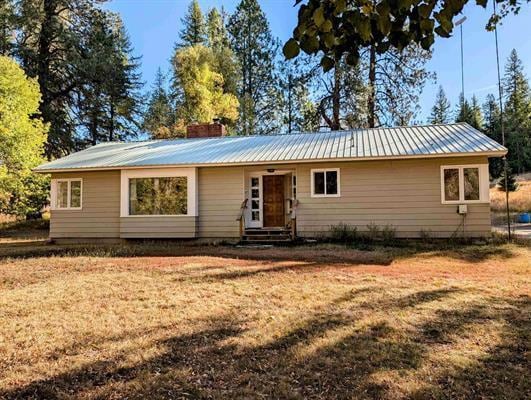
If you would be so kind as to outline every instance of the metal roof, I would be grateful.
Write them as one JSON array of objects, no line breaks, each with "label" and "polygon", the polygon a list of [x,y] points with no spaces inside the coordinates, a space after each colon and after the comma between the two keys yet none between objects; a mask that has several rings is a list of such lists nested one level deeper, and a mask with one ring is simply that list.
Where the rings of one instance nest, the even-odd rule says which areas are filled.
[{"label": "metal roof", "polygon": [[465,123],[456,124],[385,128],[379,128],[292,134],[287,135],[249,136],[238,136],[214,138],[158,140],[125,143],[117,142],[103,143],[39,166],[35,170],[41,172],[57,171],[75,169],[115,169],[137,167],[174,166],[245,165],[290,162],[414,158],[420,158],[474,155],[502,156],[508,150],[492,139]]}]

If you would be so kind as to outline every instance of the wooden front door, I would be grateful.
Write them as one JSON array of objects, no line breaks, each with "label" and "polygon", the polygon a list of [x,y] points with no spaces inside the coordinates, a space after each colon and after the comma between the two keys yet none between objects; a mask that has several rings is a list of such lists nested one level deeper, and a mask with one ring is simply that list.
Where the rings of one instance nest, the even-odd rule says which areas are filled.
[{"label": "wooden front door", "polygon": [[263,178],[263,227],[284,227],[285,223],[284,214],[284,175],[265,175]]}]

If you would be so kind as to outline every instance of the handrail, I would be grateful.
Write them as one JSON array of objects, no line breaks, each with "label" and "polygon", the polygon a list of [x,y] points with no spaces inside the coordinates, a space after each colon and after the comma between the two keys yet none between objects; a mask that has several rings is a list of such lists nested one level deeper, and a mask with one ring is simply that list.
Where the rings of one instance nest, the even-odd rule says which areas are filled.
[{"label": "handrail", "polygon": [[240,212],[238,218],[235,220],[239,220],[237,221],[244,219],[244,212],[247,207],[248,199],[247,197],[241,204],[240,208]]},{"label": "handrail", "polygon": [[244,232],[245,228],[245,209],[247,208],[248,198],[246,198],[242,203],[240,207],[240,212],[237,221],[239,221],[239,229],[240,239],[244,238],[243,237]]},{"label": "handrail", "polygon": [[291,209],[292,209],[291,215],[291,219],[295,219],[296,217],[296,211],[299,203],[298,199],[292,199]]}]

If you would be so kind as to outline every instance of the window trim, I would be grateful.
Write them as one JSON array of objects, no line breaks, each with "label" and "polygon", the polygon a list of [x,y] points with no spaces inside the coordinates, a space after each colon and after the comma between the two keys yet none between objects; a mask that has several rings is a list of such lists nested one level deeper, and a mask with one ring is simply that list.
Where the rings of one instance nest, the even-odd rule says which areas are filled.
[{"label": "window trim", "polygon": [[[149,169],[135,169],[121,170],[121,183],[120,194],[121,198],[120,205],[120,217],[135,218],[149,218],[172,217],[189,217],[198,215],[197,172],[197,168],[151,168]],[[165,178],[168,177],[187,177],[187,214],[165,214],[143,215],[129,215],[129,179],[140,178]]]},{"label": "window trim", "polygon": [[[457,164],[455,165],[441,165],[440,170],[441,201],[442,204],[448,204],[452,205],[461,204],[481,204],[490,202],[489,181],[489,177],[488,164]],[[464,200],[464,168],[477,168],[479,173],[479,200]],[[459,185],[459,200],[445,200],[444,171],[448,169],[458,169]]]},{"label": "window trim", "polygon": [[[341,182],[340,168],[322,168],[318,169],[311,169],[310,173],[311,183],[311,198],[328,198],[341,197],[341,187],[340,180]],[[334,170],[337,174],[337,194],[326,194],[326,172],[334,172]],[[314,177],[315,173],[319,173],[320,171],[325,173],[325,194],[315,194]]]},{"label": "window trim", "polygon": [[[61,211],[65,210],[70,211],[77,211],[82,210],[83,206],[83,178],[56,178],[51,180],[51,200],[50,209],[56,211]],[[58,184],[61,182],[67,182],[67,207],[57,207]],[[80,207],[71,207],[71,182],[80,182]]]}]

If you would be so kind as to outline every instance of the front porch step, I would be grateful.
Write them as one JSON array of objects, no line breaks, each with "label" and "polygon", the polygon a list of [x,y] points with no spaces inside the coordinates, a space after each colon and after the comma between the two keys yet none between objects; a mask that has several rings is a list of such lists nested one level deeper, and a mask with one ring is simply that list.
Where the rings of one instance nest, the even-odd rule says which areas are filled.
[{"label": "front porch step", "polygon": [[242,243],[252,244],[253,243],[258,244],[262,244],[269,243],[267,244],[278,243],[288,243],[292,241],[291,232],[289,229],[279,228],[277,229],[246,229],[241,239]]}]

